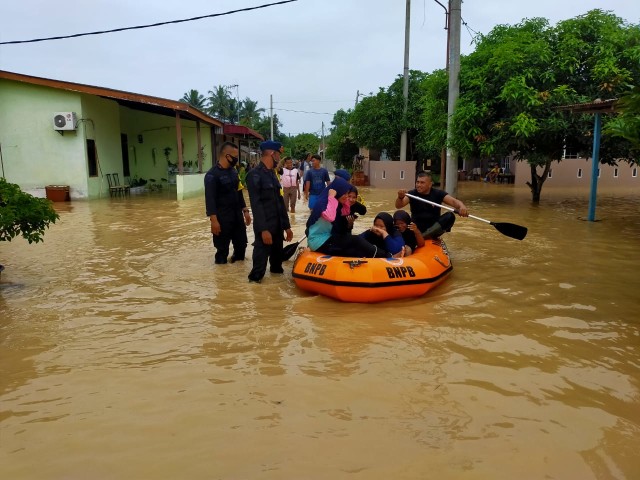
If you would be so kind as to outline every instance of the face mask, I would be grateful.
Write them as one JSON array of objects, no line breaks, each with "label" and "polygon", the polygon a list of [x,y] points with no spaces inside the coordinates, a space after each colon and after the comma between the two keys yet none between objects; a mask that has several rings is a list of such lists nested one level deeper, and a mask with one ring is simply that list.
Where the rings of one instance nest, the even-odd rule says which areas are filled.
[{"label": "face mask", "polygon": [[230,166],[233,167],[237,164],[238,160],[238,157],[233,156],[229,154],[226,155],[228,161],[229,161]]}]

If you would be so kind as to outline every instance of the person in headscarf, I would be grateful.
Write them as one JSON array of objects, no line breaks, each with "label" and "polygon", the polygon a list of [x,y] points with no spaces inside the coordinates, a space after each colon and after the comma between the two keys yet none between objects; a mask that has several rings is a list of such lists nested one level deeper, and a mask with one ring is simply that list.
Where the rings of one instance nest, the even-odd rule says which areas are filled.
[{"label": "person in headscarf", "polygon": [[354,223],[358,216],[366,214],[367,210],[366,206],[362,203],[358,201],[358,190],[356,186],[351,185],[350,189],[348,193],[348,198],[350,206],[350,210],[348,216],[341,216],[337,215],[333,225],[332,234],[343,234],[352,232]]},{"label": "person in headscarf", "polygon": [[373,226],[368,230],[359,235],[370,243],[389,252],[393,255],[398,254],[404,255],[404,250],[405,244],[402,236],[399,231],[395,228],[393,218],[388,212],[380,212],[374,219]]},{"label": "person in headscarf", "polygon": [[337,215],[346,216],[350,213],[350,204],[348,200],[348,195],[351,185],[340,177],[336,177],[317,197],[316,202],[307,221],[307,244],[311,250],[329,255],[347,257],[386,258],[392,256],[387,251],[369,243],[364,238],[347,233],[341,234],[333,234],[332,229]]},{"label": "person in headscarf", "polygon": [[405,245],[411,248],[412,253],[418,247],[424,246],[425,240],[417,226],[411,219],[410,214],[404,210],[397,210],[393,216],[394,224],[404,239]]}]

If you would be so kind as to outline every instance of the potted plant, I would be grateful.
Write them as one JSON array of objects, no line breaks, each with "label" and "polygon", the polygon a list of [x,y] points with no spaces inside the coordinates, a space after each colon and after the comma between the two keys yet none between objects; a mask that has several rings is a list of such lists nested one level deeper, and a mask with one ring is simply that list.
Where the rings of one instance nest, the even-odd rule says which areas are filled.
[{"label": "potted plant", "polygon": [[146,189],[147,180],[134,176],[131,182],[130,187],[130,193],[133,194],[138,194],[143,193]]}]

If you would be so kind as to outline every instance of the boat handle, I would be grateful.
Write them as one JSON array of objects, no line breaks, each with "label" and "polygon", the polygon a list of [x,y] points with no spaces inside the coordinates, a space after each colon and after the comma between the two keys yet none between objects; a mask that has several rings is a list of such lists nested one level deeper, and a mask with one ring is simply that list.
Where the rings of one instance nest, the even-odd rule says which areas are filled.
[{"label": "boat handle", "polygon": [[451,262],[450,261],[448,265],[441,261],[439,257],[436,254],[434,257],[435,261],[436,261],[445,268],[448,268],[451,264]]},{"label": "boat handle", "polygon": [[343,261],[343,263],[349,264],[350,268],[353,269],[356,267],[360,266],[360,265],[368,263],[366,260],[362,260],[358,259],[359,260],[355,260]]}]

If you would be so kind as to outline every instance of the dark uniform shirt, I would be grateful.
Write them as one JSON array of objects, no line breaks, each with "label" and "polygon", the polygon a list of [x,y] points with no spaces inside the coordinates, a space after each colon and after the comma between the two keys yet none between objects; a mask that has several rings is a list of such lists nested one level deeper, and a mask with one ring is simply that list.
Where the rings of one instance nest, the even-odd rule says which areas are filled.
[{"label": "dark uniform shirt", "polygon": [[281,186],[273,170],[265,168],[265,164],[261,162],[248,172],[246,179],[253,216],[253,224],[254,232],[258,235],[264,231],[268,231],[273,235],[283,236],[283,231],[291,228],[289,219],[281,192]]},{"label": "dark uniform shirt", "polygon": [[[440,219],[441,209],[424,202],[410,198],[409,197],[409,202],[413,221],[417,226],[421,232],[425,231]],[[432,187],[428,195],[418,193],[416,189],[410,190],[408,193],[415,196],[426,199],[439,204],[442,204],[444,199],[447,195],[447,192],[433,188]]]},{"label": "dark uniform shirt", "polygon": [[242,191],[238,189],[239,185],[239,180],[237,170],[233,167],[225,169],[220,166],[220,164],[217,164],[206,173],[204,180],[205,192],[206,212],[207,216],[216,215],[219,222],[223,222],[227,220],[242,219],[242,211],[246,206]]}]

